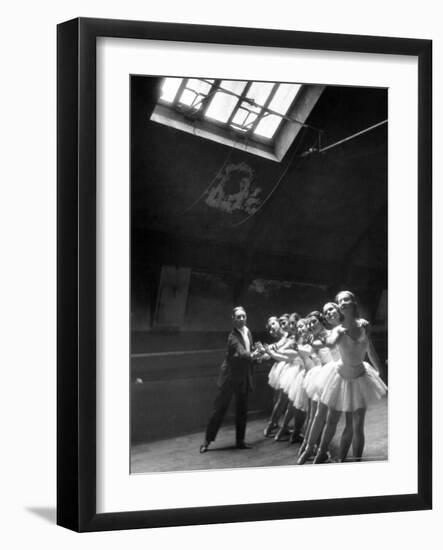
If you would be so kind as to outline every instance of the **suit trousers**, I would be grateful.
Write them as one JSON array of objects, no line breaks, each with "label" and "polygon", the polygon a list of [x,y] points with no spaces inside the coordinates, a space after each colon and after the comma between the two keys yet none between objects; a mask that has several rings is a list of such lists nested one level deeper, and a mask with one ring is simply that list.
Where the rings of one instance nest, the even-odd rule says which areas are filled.
[{"label": "suit trousers", "polygon": [[211,442],[215,440],[216,436],[233,397],[235,393],[236,403],[235,417],[236,421],[236,443],[244,441],[247,421],[248,395],[248,388],[233,386],[230,382],[226,382],[219,390],[214,402],[214,408],[206,430],[206,441]]}]

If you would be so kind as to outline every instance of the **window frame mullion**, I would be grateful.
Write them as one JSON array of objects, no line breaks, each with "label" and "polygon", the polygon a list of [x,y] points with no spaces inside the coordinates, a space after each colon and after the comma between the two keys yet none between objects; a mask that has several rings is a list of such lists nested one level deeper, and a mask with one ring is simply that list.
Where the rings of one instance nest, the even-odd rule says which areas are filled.
[{"label": "window frame mullion", "polygon": [[252,125],[250,130],[248,130],[248,133],[252,134],[262,118],[263,118],[263,112],[267,110],[267,108],[274,97],[280,85],[280,83],[274,83],[273,87],[270,92],[256,119]]},{"label": "window frame mullion", "polygon": [[[214,79],[214,81],[208,93],[202,102],[201,118],[204,119],[211,100],[212,100],[215,95],[220,87],[221,79]],[[201,79],[206,82],[210,79]],[[211,93],[214,92],[214,94]]]},{"label": "window frame mullion", "polygon": [[[232,120],[240,106],[250,88],[253,83],[253,81],[249,81],[245,87],[242,93],[238,99],[237,103],[232,112],[226,123],[226,127],[229,129]],[[231,128],[231,129],[235,131],[235,129]]]}]

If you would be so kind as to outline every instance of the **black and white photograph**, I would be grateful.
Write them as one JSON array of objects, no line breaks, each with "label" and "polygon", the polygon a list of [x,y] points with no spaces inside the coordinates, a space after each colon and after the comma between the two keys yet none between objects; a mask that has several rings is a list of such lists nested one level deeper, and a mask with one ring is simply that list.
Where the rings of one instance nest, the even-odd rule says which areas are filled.
[{"label": "black and white photograph", "polygon": [[132,474],[260,467],[298,466],[311,468],[317,465],[389,460],[388,445],[388,88],[329,85],[322,83],[226,80],[214,74],[203,77],[130,75],[130,438],[130,470]]}]

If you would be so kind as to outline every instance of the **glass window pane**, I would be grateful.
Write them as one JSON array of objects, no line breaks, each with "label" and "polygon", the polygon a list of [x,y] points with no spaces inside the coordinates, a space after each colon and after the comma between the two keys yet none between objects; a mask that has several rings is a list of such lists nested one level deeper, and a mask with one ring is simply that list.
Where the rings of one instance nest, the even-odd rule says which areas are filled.
[{"label": "glass window pane", "polygon": [[248,129],[249,129],[257,118],[258,115],[254,113],[250,112],[249,112],[247,117],[244,123],[244,126],[248,127]]},{"label": "glass window pane", "polygon": [[268,98],[274,86],[274,83],[260,82],[253,82],[248,91],[246,97],[250,98],[256,103],[261,106],[263,106]]},{"label": "glass window pane", "polygon": [[238,130],[246,131],[251,128],[258,115],[262,110],[263,105],[266,103],[274,86],[274,83],[260,82],[252,82],[246,93],[246,98],[252,99],[253,104],[243,100],[241,104],[233,116],[231,126]]},{"label": "glass window pane", "polygon": [[261,119],[254,131],[254,133],[265,138],[272,138],[278,127],[282,119],[279,115],[268,115]]},{"label": "glass window pane", "polygon": [[[197,102],[197,98],[198,96],[194,91],[185,89],[181,94],[179,102],[184,105],[191,106],[192,104]],[[198,104],[197,107],[198,109]]]},{"label": "glass window pane", "polygon": [[205,95],[208,93],[214,81],[212,80],[191,79],[190,78],[186,84],[186,88],[192,89],[193,90],[198,93]]},{"label": "glass window pane", "polygon": [[[205,115],[209,118],[222,122],[227,122],[231,115],[234,108],[238,102],[238,98],[242,93],[247,83],[243,81],[231,81],[223,80],[220,85],[221,91],[218,91],[210,102]],[[224,93],[222,90],[233,92],[233,94]]]},{"label": "glass window pane", "polygon": [[213,80],[204,81],[199,79],[189,79],[186,83],[185,87],[178,101],[182,104],[190,106],[195,106],[196,109],[200,109],[202,105],[201,100],[209,93]]},{"label": "glass window pane", "polygon": [[249,124],[258,117],[257,116],[256,114],[247,109],[239,108],[236,112],[232,120],[232,124],[238,125],[241,126],[245,126]]},{"label": "glass window pane", "polygon": [[168,102],[173,102],[175,98],[177,92],[183,79],[181,78],[170,78],[168,77],[163,80],[161,91],[161,97],[160,95],[161,100]]},{"label": "glass window pane", "polygon": [[272,110],[282,114],[286,114],[291,104],[298,92],[302,85],[290,84],[280,84],[279,87],[269,105],[269,108]]},{"label": "glass window pane", "polygon": [[248,113],[246,110],[239,108],[236,112],[232,120],[232,123],[235,124],[239,125],[243,125]]},{"label": "glass window pane", "polygon": [[238,98],[231,95],[228,95],[221,92],[217,92],[212,99],[208,108],[205,115],[208,118],[216,120],[220,122],[227,122],[236,104],[237,104]]},{"label": "glass window pane", "polygon": [[249,130],[253,123],[256,119],[258,115],[249,111],[242,109],[238,109],[234,116],[232,120],[231,125],[237,129]]},{"label": "glass window pane", "polygon": [[245,81],[240,81],[222,80],[220,84],[220,89],[221,91],[225,90],[229,91],[238,96],[240,96],[243,92],[246,86],[247,82]]},{"label": "glass window pane", "polygon": [[240,108],[242,108],[245,110],[255,113],[259,113],[262,111],[262,107],[260,106],[251,105],[250,103],[243,101],[240,106]]}]

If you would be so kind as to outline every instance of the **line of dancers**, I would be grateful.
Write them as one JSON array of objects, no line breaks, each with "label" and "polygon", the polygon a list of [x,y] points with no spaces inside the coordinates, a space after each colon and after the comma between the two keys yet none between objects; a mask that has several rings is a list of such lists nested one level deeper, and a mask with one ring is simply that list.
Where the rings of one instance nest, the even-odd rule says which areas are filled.
[{"label": "line of dancers", "polygon": [[[345,461],[351,447],[355,461],[361,460],[365,443],[364,423],[367,408],[387,393],[387,387],[381,376],[381,364],[371,341],[369,322],[360,318],[356,297],[351,291],[343,291],[337,294],[335,301],[326,303],[321,311],[313,311],[303,318],[297,313],[285,314],[278,318],[273,316],[268,319],[266,329],[275,342],[269,345],[256,342],[255,349],[260,361],[269,360],[274,361],[267,378],[274,391],[273,408],[264,432],[265,437],[272,437],[277,441],[289,439],[289,443],[300,443],[297,464],[304,464],[312,458],[314,463],[322,463],[330,460],[329,446],[335,434],[340,416],[345,413],[345,426],[340,438],[337,461]],[[288,429],[293,421],[293,430]]]}]

